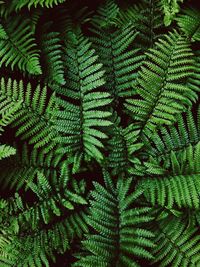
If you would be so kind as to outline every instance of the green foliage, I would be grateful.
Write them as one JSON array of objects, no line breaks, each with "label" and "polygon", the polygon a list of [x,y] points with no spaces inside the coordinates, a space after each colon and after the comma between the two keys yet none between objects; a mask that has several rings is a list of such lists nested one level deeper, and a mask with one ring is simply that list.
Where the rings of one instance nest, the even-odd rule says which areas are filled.
[{"label": "green foliage", "polygon": [[[60,135],[55,141],[64,145],[57,152],[72,154],[74,157],[74,172],[78,168],[83,157],[87,156],[102,160],[103,156],[100,149],[104,147],[101,140],[107,138],[107,135],[102,130],[97,128],[110,126],[112,123],[108,118],[110,117],[111,113],[105,110],[107,105],[112,101],[108,92],[104,91],[99,88],[105,84],[103,75],[102,64],[97,62],[97,57],[94,49],[91,49],[91,43],[78,31],[77,33],[69,32],[68,36],[68,40],[65,45],[66,61],[65,63],[67,71],[66,76],[68,82],[66,86],[57,90],[59,94],[64,95],[73,101],[78,101],[78,105],[69,102],[57,97],[56,102],[60,109],[52,113],[56,118],[54,128]],[[104,111],[102,108],[103,105]]]},{"label": "green foliage", "polygon": [[151,259],[152,255],[148,252],[148,248],[154,247],[152,240],[153,234],[143,226],[140,225],[147,223],[153,219],[148,214],[152,208],[139,206],[136,201],[138,197],[142,194],[142,191],[135,191],[128,194],[132,184],[132,179],[118,180],[115,186],[108,175],[105,175],[106,188],[96,182],[94,185],[95,189],[91,194],[93,198],[91,202],[90,214],[88,218],[90,226],[95,230],[95,234],[86,235],[86,240],[82,242],[83,246],[86,251],[83,256],[74,266],[100,266],[138,266],[137,261],[133,261],[133,257]]},{"label": "green foliage", "polygon": [[[61,40],[59,32],[53,32],[49,31],[49,32],[44,31],[41,42],[42,54],[43,54],[44,70],[44,74],[46,79],[49,86],[53,88],[57,85],[60,86],[65,84],[64,73],[64,63],[62,59],[62,49]],[[50,24],[46,26],[49,28],[51,24]],[[48,63],[51,62],[50,64]]]},{"label": "green foliage", "polygon": [[[13,201],[9,201],[6,204],[1,213],[9,213],[10,217],[5,219],[4,223],[6,223],[6,219],[10,222],[12,228],[14,224],[17,229],[15,232],[18,233],[19,227],[23,222],[27,222],[27,227],[37,231],[37,227],[42,223],[48,224],[52,219],[53,216],[61,216],[63,211],[63,207],[69,210],[74,210],[75,204],[79,204],[83,205],[88,203],[80,194],[84,194],[85,190],[85,186],[84,181],[80,181],[80,184],[75,184],[79,189],[73,188],[73,191],[70,190],[64,191],[64,188],[70,187],[68,185],[69,178],[68,171],[64,165],[60,171],[61,173],[57,180],[50,183],[46,178],[43,173],[37,172],[37,182],[28,181],[28,189],[32,190],[35,194],[38,199],[34,206],[30,206],[23,202],[22,198],[17,194]],[[53,189],[56,188],[56,190]]]},{"label": "green foliage", "polygon": [[125,105],[126,107],[131,113],[134,119],[140,123],[141,133],[145,135],[151,135],[155,128],[159,125],[165,124],[169,125],[176,121],[175,115],[183,111],[185,106],[190,106],[193,99],[193,94],[196,100],[198,95],[191,91],[195,90],[187,85],[187,80],[193,73],[195,65],[191,49],[187,40],[176,32],[170,33],[158,42],[156,42],[156,47],[151,49],[146,53],[147,59],[141,68],[138,75],[136,91],[140,98],[136,99],[128,99]]},{"label": "green foliage", "polygon": [[25,88],[22,80],[18,82],[10,78],[6,81],[3,77],[1,80],[1,92],[0,90],[2,108],[6,107],[8,110],[12,106],[14,106],[16,102],[21,104],[19,111],[14,114],[12,118],[13,126],[18,128],[16,132],[16,136],[21,136],[22,140],[29,140],[29,143],[36,143],[39,147],[49,142],[56,133],[53,130],[49,132],[47,125],[51,125],[51,110],[55,105],[55,98],[53,94],[48,102],[46,101],[47,95],[47,88],[45,87],[41,89],[39,84],[34,92],[29,82]]},{"label": "green foliage", "polygon": [[178,13],[180,10],[179,2],[180,3],[181,3],[185,0],[161,0],[161,5],[163,9],[164,13],[164,22],[165,26],[169,26],[175,17],[177,12]]},{"label": "green foliage", "polygon": [[[42,174],[49,179],[53,180],[57,179],[61,166],[66,163],[66,159],[62,159],[61,155],[57,154],[56,157],[52,151],[47,154],[45,153],[44,149],[40,150],[34,149],[30,152],[27,145],[26,143],[21,150],[17,147],[16,155],[1,163],[0,170],[2,173],[0,182],[2,186],[5,190],[15,188],[18,190],[22,187],[26,185],[26,191],[28,182],[33,182],[38,173]],[[9,167],[12,166],[12,169]]]},{"label": "green foliage", "polygon": [[182,219],[174,217],[173,219],[169,217],[168,220],[162,220],[154,226],[155,232],[154,232],[156,236],[155,241],[158,244],[156,249],[154,250],[154,254],[155,258],[154,262],[161,262],[160,266],[198,266],[200,262],[199,236],[197,233],[197,228],[192,226],[188,227],[186,223]]},{"label": "green foliage", "polygon": [[41,74],[41,69],[39,61],[39,55],[37,47],[33,33],[31,29],[30,20],[18,17],[7,19],[4,23],[0,25],[0,43],[1,53],[0,55],[1,59],[0,68],[4,63],[6,67],[10,64],[12,71],[16,64],[20,70],[27,71],[28,73],[37,75]]},{"label": "green foliage", "polygon": [[133,5],[129,5],[127,8],[121,9],[119,15],[115,20],[116,23],[121,27],[121,26],[130,24],[135,27],[138,33],[137,38],[137,42],[134,43],[134,46],[138,47],[144,50],[145,50],[153,46],[156,40],[160,37],[162,32],[163,22],[162,13],[160,5],[160,1],[156,0],[145,0]]},{"label": "green foliage", "polygon": [[13,148],[9,146],[4,145],[0,145],[0,160],[2,160],[2,159],[10,156],[15,154],[16,150]]},{"label": "green foliage", "polygon": [[[95,16],[92,21],[92,26],[91,30],[95,35],[91,39],[99,57],[99,59],[103,65],[106,71],[106,82],[105,87],[110,93],[112,97],[115,101],[118,100],[118,97],[122,97],[130,93],[132,84],[137,76],[137,71],[140,65],[141,65],[141,61],[144,57],[138,53],[140,49],[129,49],[134,41],[137,35],[137,33],[132,25],[126,25],[119,29],[113,26],[112,20],[116,17],[118,13],[118,9],[116,5],[113,1],[107,1],[107,5],[99,8],[98,12],[99,14]],[[109,20],[105,20],[105,17],[109,18]]]},{"label": "green foliage", "polygon": [[171,208],[175,205],[179,208],[183,207],[199,209],[200,204],[199,199],[200,199],[199,192],[200,188],[199,177],[200,143],[199,141],[194,147],[190,145],[180,153],[181,152],[177,153],[172,150],[170,154],[170,165],[165,172],[163,177],[151,179],[146,179],[140,182],[139,183],[139,188],[144,186],[146,194],[145,195],[153,205],[157,204]]},{"label": "green foliage", "polygon": [[199,102],[200,82],[200,51],[199,47],[200,11],[195,1],[191,0],[188,7],[186,0],[147,0],[137,1],[107,0],[103,1],[25,0],[0,1],[0,67],[1,71],[0,84],[0,267],[28,267],[79,266],[90,267],[167,266],[200,266],[199,228],[200,229],[200,108]]},{"label": "green foliage", "polygon": [[200,11],[192,8],[189,9],[187,9],[183,10],[183,14],[180,14],[176,19],[179,26],[184,33],[193,41],[199,41],[200,39],[200,21],[199,23],[200,17]]},{"label": "green foliage", "polygon": [[6,8],[12,10],[19,11],[21,8],[26,7],[29,9],[32,7],[36,7],[39,6],[43,7],[52,8],[54,4],[55,5],[59,5],[57,4],[65,2],[65,0],[29,0],[12,0],[10,1],[7,2],[9,3],[2,1],[1,0],[2,8],[3,6],[2,10],[4,9],[5,10]]}]

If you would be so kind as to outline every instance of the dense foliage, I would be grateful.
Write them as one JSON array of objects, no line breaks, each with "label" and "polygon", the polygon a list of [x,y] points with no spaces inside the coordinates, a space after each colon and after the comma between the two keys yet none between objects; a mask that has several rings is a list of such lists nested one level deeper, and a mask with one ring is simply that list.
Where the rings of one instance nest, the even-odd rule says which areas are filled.
[{"label": "dense foliage", "polygon": [[81,267],[176,266],[184,267],[200,266],[200,107],[198,97],[200,90],[200,10],[194,1],[180,0],[103,1],[37,0],[11,0],[0,2],[0,157],[0,267],[13,267],[74,266]]}]

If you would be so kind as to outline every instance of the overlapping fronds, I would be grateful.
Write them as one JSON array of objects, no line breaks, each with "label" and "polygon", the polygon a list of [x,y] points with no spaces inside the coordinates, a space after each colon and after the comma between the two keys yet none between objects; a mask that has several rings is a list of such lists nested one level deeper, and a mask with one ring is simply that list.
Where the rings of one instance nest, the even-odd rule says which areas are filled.
[{"label": "overlapping fronds", "polygon": [[[12,119],[14,127],[18,127],[16,132],[16,136],[20,136],[24,140],[29,140],[29,143],[35,144],[39,147],[53,140],[51,139],[57,134],[53,129],[51,123],[51,118],[52,116],[51,111],[54,106],[55,108],[55,98],[53,94],[49,101],[47,101],[47,87],[42,88],[38,85],[34,92],[30,83],[25,86],[22,80],[18,82],[10,78],[6,81],[3,77],[1,80],[0,89],[1,105],[3,109],[8,109],[16,103],[20,103],[20,110],[14,114]],[[47,125],[49,125],[52,129],[51,131]]]},{"label": "overlapping fronds", "polygon": [[184,10],[183,9],[183,14],[180,14],[177,18],[177,22],[182,31],[193,41],[199,41],[200,39],[200,11],[193,8],[188,8]]},{"label": "overlapping fronds", "polygon": [[39,59],[39,51],[37,47],[31,26],[30,20],[27,19],[23,20],[19,17],[15,17],[14,19],[12,18],[7,19],[4,23],[0,25],[0,51],[1,49],[0,58],[0,67],[2,67],[5,63],[5,67],[11,65],[12,71],[17,64],[19,69],[25,72],[26,71],[31,74],[38,75],[42,73],[40,64]]},{"label": "overlapping fronds", "polygon": [[[181,36],[177,32],[173,32],[161,39],[156,43],[156,47],[151,49],[146,53],[147,57],[147,60],[141,69],[138,75],[136,90],[138,94],[138,99],[128,99],[125,105],[134,119],[141,125],[141,133],[148,136],[152,134],[159,125],[169,125],[175,122],[176,120],[175,116],[186,109],[184,108],[192,105],[191,100],[193,100],[194,89],[187,85],[187,81],[194,73],[195,61],[194,63],[193,55],[188,40]],[[195,95],[197,100],[197,92]]]},{"label": "overlapping fronds", "polygon": [[194,266],[198,266],[200,263],[200,251],[199,244],[200,238],[197,233],[198,229],[192,226],[188,227],[184,220],[176,217],[173,218],[169,217],[168,220],[162,220],[155,224],[154,230],[155,236],[155,242],[157,243],[157,247],[153,251],[155,258],[154,263],[156,262],[160,266],[187,266],[185,267]]},{"label": "overlapping fronds", "polygon": [[200,12],[197,1],[171,0],[143,0],[139,1],[109,0],[98,1],[78,0],[1,0],[0,5],[0,67],[1,71],[0,84],[0,267],[51,267],[82,266],[112,267],[145,266],[200,267],[199,229],[200,225],[200,108],[199,104],[200,82]]},{"label": "overlapping fronds", "polygon": [[148,207],[141,207],[137,204],[132,207],[137,198],[141,195],[142,191],[133,192],[128,195],[131,185],[131,178],[124,181],[119,179],[116,186],[113,183],[106,174],[106,188],[97,183],[94,184],[95,190],[91,193],[93,198],[90,204],[91,205],[89,219],[89,223],[97,233],[86,235],[86,240],[82,242],[83,247],[86,251],[77,263],[72,266],[95,266],[138,266],[137,262],[137,258],[143,257],[151,260],[152,256],[148,250],[155,246],[151,240],[153,236],[152,232],[140,226],[143,223],[147,223],[153,219],[147,214],[151,209]]}]

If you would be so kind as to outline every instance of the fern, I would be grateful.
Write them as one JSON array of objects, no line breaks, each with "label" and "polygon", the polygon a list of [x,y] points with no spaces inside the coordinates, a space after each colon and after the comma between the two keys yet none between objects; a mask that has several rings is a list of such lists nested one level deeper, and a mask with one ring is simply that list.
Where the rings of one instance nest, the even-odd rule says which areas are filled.
[{"label": "fern", "polygon": [[[131,49],[131,51],[128,51],[135,39],[137,32],[135,31],[133,26],[128,25],[119,30],[115,29],[110,32],[110,27],[112,27],[112,23],[109,27],[109,21],[108,26],[104,27],[101,24],[105,22],[102,17],[100,20],[98,16],[93,18],[92,23],[94,27],[90,29],[96,36],[91,38],[91,39],[98,54],[101,62],[105,68],[107,80],[105,85],[107,90],[109,91],[112,97],[115,101],[118,100],[118,97],[122,97],[126,95],[131,93],[131,85],[135,80],[137,76],[137,70],[141,64],[143,57],[142,55],[139,55],[139,49]],[[109,5],[103,8],[102,11],[100,7],[99,13],[105,12],[105,14],[109,13],[110,7]]]},{"label": "fern", "polygon": [[136,125],[130,124],[127,128],[123,129],[118,126],[114,128],[113,135],[111,139],[110,139],[108,143],[109,153],[108,158],[108,162],[107,166],[111,168],[114,175],[118,175],[122,173],[128,173],[135,174],[136,170],[136,166],[140,164],[139,160],[134,157],[135,154],[139,152],[139,150],[143,147],[143,143],[141,143],[137,140],[139,136],[138,135],[139,131]]},{"label": "fern", "polygon": [[175,218],[168,218],[168,220],[162,220],[156,224],[154,228],[156,237],[154,241],[158,244],[156,249],[153,252],[155,258],[154,262],[161,263],[159,266],[198,266],[200,261],[199,240],[199,236],[195,234],[197,233],[197,227],[191,227],[187,228],[187,226],[184,221],[178,218],[174,217]]},{"label": "fern", "polygon": [[[0,171],[1,169],[2,174],[0,178],[0,181],[2,189],[11,189],[15,188],[18,190],[26,185],[25,189],[28,189],[27,183],[28,184],[36,179],[37,173],[41,173],[46,177],[48,177],[48,180],[54,181],[58,176],[60,169],[63,164],[66,164],[66,160],[61,157],[58,153],[56,157],[52,151],[46,154],[42,148],[42,150],[34,149],[30,152],[28,147],[26,143],[21,150],[18,146],[16,149],[16,154],[15,156],[1,162]],[[12,169],[9,167],[12,166]]]},{"label": "fern", "polygon": [[[1,96],[2,105],[13,105],[17,102],[21,103],[21,107],[20,111],[16,113],[13,117],[13,126],[18,126],[18,131],[17,129],[16,135],[21,137],[24,140],[29,139],[29,143],[37,143],[37,146],[41,146],[45,144],[50,141],[52,137],[56,135],[55,131],[48,132],[50,131],[46,126],[51,124],[51,116],[50,111],[55,104],[55,101],[53,95],[47,104],[46,98],[47,94],[45,87],[42,91],[39,84],[33,94],[30,82],[25,89],[22,81],[18,82],[15,80],[8,79],[6,82],[2,77],[1,82],[0,96]],[[30,101],[33,96],[34,101]]]},{"label": "fern", "polygon": [[164,22],[165,26],[169,26],[175,17],[176,15],[180,10],[179,1],[180,3],[184,1],[185,0],[161,0],[161,5],[163,9],[164,13]]},{"label": "fern", "polygon": [[1,102],[0,109],[1,118],[0,121],[0,133],[3,132],[3,127],[8,126],[13,120],[16,113],[21,107],[22,102],[20,101],[14,103],[14,102],[9,101],[5,100],[5,98],[2,94],[1,98],[2,104]]},{"label": "fern", "polygon": [[61,109],[53,113],[57,118],[55,122],[54,129],[60,133],[60,137],[56,138],[56,142],[66,145],[57,151],[61,153],[68,153],[74,156],[74,169],[75,171],[80,164],[81,159],[85,156],[93,157],[98,160],[102,160],[103,156],[100,150],[103,146],[101,139],[107,138],[107,135],[100,129],[95,128],[98,127],[106,127],[111,125],[111,123],[108,119],[111,114],[110,112],[101,109],[102,106],[106,107],[112,101],[108,92],[101,92],[100,87],[104,85],[102,65],[103,64],[97,63],[97,57],[94,50],[90,48],[91,44],[87,39],[83,37],[81,33],[71,33],[69,35],[69,40],[66,44],[66,64],[68,71],[67,75],[68,79],[68,83],[67,88],[64,87],[58,90],[59,94],[66,96],[73,101],[79,101],[79,105],[77,105],[72,102],[57,98],[57,103]]},{"label": "fern", "polygon": [[[82,196],[71,190],[67,190],[69,177],[67,172],[66,167],[62,167],[60,177],[57,177],[57,180],[51,185],[43,174],[37,171],[37,183],[33,182],[32,181],[28,182],[28,188],[34,192],[37,197],[39,201],[35,205],[31,207],[24,203],[20,196],[17,195],[16,199],[13,200],[8,203],[9,210],[7,211],[10,215],[9,221],[11,220],[13,224],[19,225],[26,221],[30,228],[34,230],[43,222],[47,224],[52,220],[53,216],[61,216],[64,207],[69,210],[73,210],[75,204],[79,204],[84,205],[88,203]],[[79,193],[83,194],[85,189],[83,187],[81,192]],[[54,191],[53,186],[56,190]]]},{"label": "fern", "polygon": [[103,5],[102,5],[98,8],[98,12],[93,18],[93,24],[97,26],[97,27],[104,28],[110,27],[114,22],[114,18],[115,20],[118,16],[120,11],[118,6],[115,1],[111,0],[106,0]]},{"label": "fern", "polygon": [[[85,193],[84,183],[72,183],[73,191],[68,189],[69,175],[65,164],[61,170],[61,175],[56,179],[52,185],[47,180],[42,173],[37,172],[37,183],[33,182],[28,182],[28,187],[35,193],[39,200],[35,205],[31,206],[24,202],[22,198],[16,193],[15,198],[8,200],[1,200],[0,202],[2,229],[5,229],[3,236],[9,240],[8,242],[0,242],[0,263],[4,266],[31,266],[45,264],[45,266],[49,266],[49,258],[54,259],[53,254],[53,250],[63,254],[69,247],[70,242],[75,238],[75,236],[81,237],[83,233],[88,232],[88,227],[86,223],[86,211],[74,212],[66,215],[65,209],[72,210],[74,209],[74,202],[77,205],[84,205],[88,202],[80,195]],[[55,223],[51,227],[49,222],[54,220],[56,216],[61,216],[61,211],[63,215],[60,222]],[[48,228],[44,227],[43,223],[48,224]],[[9,218],[6,217],[6,214],[10,214]],[[11,237],[11,233],[15,233]]]},{"label": "fern", "polygon": [[[155,158],[159,158],[168,161],[171,152],[178,154],[180,153],[189,146],[196,146],[200,139],[199,136],[200,136],[199,127],[199,120],[198,116],[193,116],[192,110],[188,110],[187,112],[182,115],[177,115],[177,122],[174,126],[164,127],[162,128],[150,138],[150,145],[147,144],[148,150],[148,154]],[[197,110],[199,113],[199,106]]]},{"label": "fern", "polygon": [[200,156],[199,152],[200,146],[200,141],[195,147],[189,146],[182,153],[177,155],[172,151],[170,157],[170,163],[169,170],[164,173],[169,175],[167,177],[150,179],[143,181],[139,182],[139,188],[144,186],[146,193],[145,195],[153,205],[157,204],[171,208],[175,205],[179,207],[179,208],[183,207],[194,208],[198,209],[200,205],[199,186],[199,164]]},{"label": "fern", "polygon": [[41,69],[39,61],[39,55],[34,36],[30,26],[30,21],[27,19],[22,21],[20,17],[15,17],[15,19],[8,19],[4,24],[0,25],[0,45],[1,51],[0,56],[1,60],[0,67],[4,64],[6,66],[10,65],[12,69],[17,65],[19,69],[23,71],[27,71],[28,73],[37,75],[41,74]]},{"label": "fern", "polygon": [[131,23],[134,26],[138,33],[137,38],[138,42],[135,42],[134,45],[145,50],[146,50],[154,45],[156,40],[160,37],[161,37],[162,33],[163,22],[161,9],[160,5],[160,1],[154,0],[150,1],[146,0],[139,3],[133,5],[129,5],[128,8],[120,10],[120,13],[116,20],[116,23],[120,28]]},{"label": "fern", "polygon": [[183,9],[183,14],[179,15],[176,20],[177,20],[177,22],[182,31],[193,41],[199,41],[200,39],[200,22],[199,24],[200,13],[198,10],[192,9],[185,9],[184,11]]},{"label": "fern", "polygon": [[49,259],[55,262],[55,257],[52,255],[57,251],[60,253],[64,253],[64,251],[69,250],[69,245],[75,236],[81,237],[84,233],[88,232],[88,228],[86,222],[86,214],[83,210],[79,213],[75,213],[68,216],[63,220],[55,224],[47,229],[42,229],[38,232],[28,233],[16,236],[11,235],[11,234],[4,231],[3,234],[0,234],[0,264],[5,267],[16,266],[22,267],[26,266],[30,267],[35,266],[50,266]]},{"label": "fern", "polygon": [[15,154],[16,150],[12,147],[4,145],[0,145],[0,160],[2,160],[2,159],[10,156]]},{"label": "fern", "polygon": [[[158,125],[169,125],[176,121],[175,115],[183,111],[186,106],[190,106],[193,99],[193,89],[186,85],[183,81],[193,75],[194,65],[195,65],[189,45],[188,41],[177,33],[175,32],[166,36],[157,43],[157,48],[152,49],[147,53],[148,61],[142,66],[137,80],[138,84],[136,88],[138,95],[142,98],[134,99],[128,99],[125,105],[127,109],[131,112],[132,116],[141,126],[141,135],[152,135]],[[151,92],[149,92],[149,88],[151,88]]]},{"label": "fern", "polygon": [[47,7],[49,8],[54,6],[52,5],[59,5],[57,4],[65,2],[65,0],[30,0],[32,1],[24,0],[18,0],[20,1],[13,0],[12,2],[12,6],[13,4],[16,10],[23,8],[24,6],[28,6],[26,7],[31,8],[32,6],[37,7],[39,5],[43,7]]},{"label": "fern", "polygon": [[138,266],[137,261],[132,259],[133,256],[137,258],[140,257],[151,259],[152,255],[148,252],[148,248],[155,246],[151,240],[153,234],[141,225],[151,221],[151,217],[145,214],[149,211],[148,207],[137,207],[131,208],[135,200],[141,195],[142,191],[132,192],[129,196],[127,194],[131,186],[131,179],[127,179],[126,181],[118,180],[116,187],[106,174],[106,188],[97,183],[94,184],[95,189],[92,193],[93,200],[91,200],[91,206],[90,210],[89,223],[97,233],[86,236],[86,240],[82,242],[84,248],[86,252],[74,266],[94,266],[94,262],[96,266]]},{"label": "fern", "polygon": [[0,266],[9,267],[99,266],[103,267],[154,266],[200,266],[199,238],[200,216],[200,117],[199,94],[200,90],[199,7],[194,0],[188,2],[181,0],[146,0],[136,1],[108,0],[100,1],[30,0],[0,1],[0,175]]},{"label": "fern", "polygon": [[[60,86],[65,84],[66,82],[64,78],[64,64],[62,58],[62,51],[61,49],[62,47],[60,43],[60,37],[58,32],[46,32],[45,30],[41,41],[42,45],[42,49],[44,57],[43,59],[44,63],[44,71],[47,82],[48,83],[50,87],[54,87],[56,85]],[[50,26],[51,25],[46,25],[46,27]]]}]

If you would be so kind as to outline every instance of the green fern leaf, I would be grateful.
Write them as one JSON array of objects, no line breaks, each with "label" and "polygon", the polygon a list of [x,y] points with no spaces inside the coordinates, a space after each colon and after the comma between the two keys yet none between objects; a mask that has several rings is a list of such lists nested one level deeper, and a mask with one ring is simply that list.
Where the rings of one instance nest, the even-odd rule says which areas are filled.
[{"label": "green fern leaf", "polygon": [[4,145],[0,145],[0,160],[2,160],[2,159],[10,156],[15,154],[16,152],[15,148],[8,146]]},{"label": "green fern leaf", "polygon": [[18,17],[8,19],[5,24],[0,26],[1,31],[0,42],[0,47],[1,51],[0,56],[1,60],[0,65],[1,67],[4,63],[6,67],[10,65],[12,70],[14,69],[15,65],[17,65],[19,69],[25,72],[26,71],[31,74],[37,75],[41,74],[41,69],[39,59],[39,55],[38,51],[30,24],[30,22],[28,19],[22,20]]},{"label": "green fern leaf", "polygon": [[83,247],[86,251],[83,255],[78,256],[80,259],[72,266],[93,266],[94,262],[96,266],[138,266],[136,259],[141,257],[151,259],[152,257],[147,248],[155,247],[151,240],[153,236],[151,232],[145,228],[145,223],[151,221],[151,217],[146,214],[151,210],[147,207],[138,207],[137,205],[133,208],[131,208],[132,205],[141,194],[141,191],[132,192],[131,194],[127,194],[131,186],[131,179],[127,179],[124,181],[119,179],[115,188],[115,186],[108,176],[106,176],[106,182],[107,186],[106,188],[97,183],[94,183],[95,189],[92,193],[93,200],[91,200],[90,205],[91,205],[89,219],[89,223],[97,234],[86,235],[86,240],[82,241]]},{"label": "green fern leaf", "polygon": [[183,14],[179,15],[176,20],[177,20],[177,22],[182,31],[193,41],[199,41],[200,39],[200,12],[197,10],[193,8],[183,10]]},{"label": "green fern leaf", "polygon": [[193,55],[187,40],[175,32],[167,35],[157,43],[157,47],[150,49],[148,53],[146,53],[149,60],[142,66],[137,79],[138,84],[136,88],[138,95],[142,98],[134,99],[128,99],[125,105],[133,116],[132,116],[141,126],[141,135],[151,136],[157,127],[161,125],[169,125],[175,122],[176,118],[175,116],[185,109],[186,106],[190,106],[193,99],[193,88],[191,88],[183,81],[186,80],[194,74],[194,67],[195,63],[192,57]]},{"label": "green fern leaf", "polygon": [[146,198],[154,205],[158,204],[162,206],[166,206],[169,208],[177,207],[182,209],[182,207],[199,209],[200,205],[200,197],[199,193],[200,189],[200,185],[199,181],[200,175],[199,176],[200,170],[199,166],[200,156],[200,142],[194,147],[190,146],[185,149],[182,153],[177,155],[172,151],[170,160],[171,162],[168,172],[170,172],[167,177],[164,176],[168,173],[163,174],[163,177],[157,178],[141,180],[138,184],[139,188],[144,188]]},{"label": "green fern leaf", "polygon": [[[2,105],[10,106],[16,104],[16,102],[20,103],[21,107],[19,111],[14,114],[13,119],[13,126],[18,128],[16,132],[16,136],[21,136],[22,140],[29,140],[29,143],[34,144],[38,147],[45,146],[45,144],[49,143],[56,134],[55,130],[49,131],[47,125],[51,125],[51,119],[52,115],[50,114],[52,107],[55,107],[55,97],[53,94],[48,103],[46,100],[47,94],[46,88],[41,89],[38,85],[33,94],[30,82],[24,89],[24,85],[22,81],[18,82],[16,80],[12,81],[11,79],[6,80],[2,77],[1,82],[0,94]],[[51,148],[53,144],[51,142]]]},{"label": "green fern leaf", "polygon": [[155,237],[154,241],[158,244],[156,248],[152,250],[153,255],[154,253],[155,259],[153,262],[159,264],[159,266],[173,266],[171,267],[180,266],[187,266],[185,267],[194,266],[198,266],[200,262],[199,236],[197,233],[197,227],[190,227],[188,228],[185,222],[179,218],[174,217],[172,218],[168,218],[157,223],[154,228]]},{"label": "green fern leaf", "polygon": [[[111,125],[112,124],[109,120],[111,113],[105,110],[108,105],[112,102],[109,93],[102,91],[100,88],[104,83],[102,64],[97,63],[97,57],[94,50],[89,47],[91,47],[91,43],[79,33],[70,33],[69,37],[71,40],[66,43],[66,54],[67,80],[68,78],[67,88],[63,87],[57,90],[59,94],[67,97],[72,101],[66,101],[60,98],[57,98],[57,103],[60,108],[61,109],[53,113],[57,118],[54,126],[55,130],[60,133],[60,137],[55,140],[65,146],[57,151],[63,153],[68,153],[71,155],[75,155],[74,160],[75,166],[83,158],[85,153],[89,156],[97,159],[98,160],[102,160],[103,156],[100,150],[103,146],[101,139],[105,139],[107,136],[102,129]],[[73,103],[79,102],[79,106]]]}]

